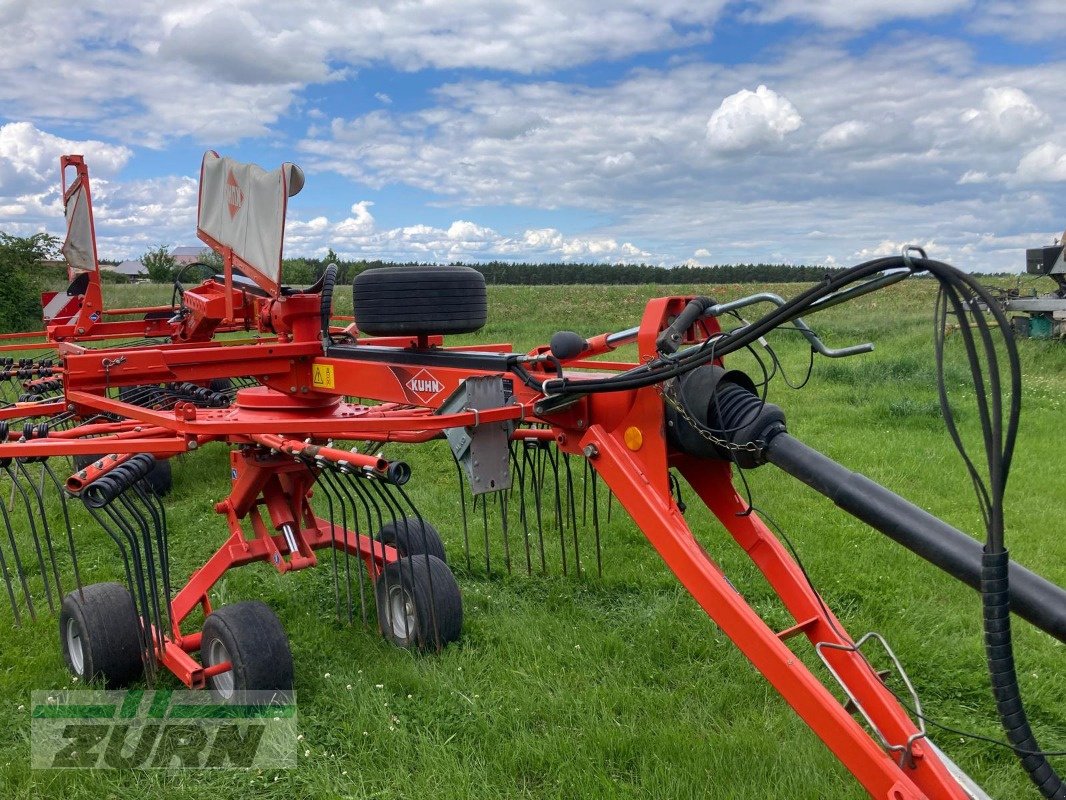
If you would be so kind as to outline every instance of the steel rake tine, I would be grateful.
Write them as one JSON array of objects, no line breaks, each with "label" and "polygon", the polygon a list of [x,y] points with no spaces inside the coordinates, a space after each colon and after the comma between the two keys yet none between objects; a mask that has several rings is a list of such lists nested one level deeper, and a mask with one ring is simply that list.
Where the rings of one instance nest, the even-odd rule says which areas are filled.
[{"label": "steel rake tine", "polygon": [[532,575],[532,563],[529,537],[528,520],[525,499],[525,475],[524,466],[517,456],[513,443],[509,443],[510,456],[514,464],[515,478],[512,482],[512,491],[515,484],[517,484],[519,493],[519,519],[522,525],[527,575]]},{"label": "steel rake tine", "polygon": [[47,516],[46,505],[44,499],[44,488],[45,470],[41,468],[39,482],[36,484],[22,460],[16,459],[15,464],[25,477],[28,484],[36,498],[37,507],[40,514],[41,525],[44,532],[44,538],[58,597],[61,601],[64,594],[57,560]]},{"label": "steel rake tine", "polygon": [[128,489],[119,494],[117,499],[122,505],[140,533],[144,557],[145,582],[148,592],[149,607],[148,612],[152,618],[155,642],[160,653],[164,648],[163,634],[163,625],[157,578],[158,573],[154,551],[151,541],[152,530],[146,517],[136,506],[131,498]]},{"label": "steel rake tine", "polygon": [[576,520],[576,509],[574,503],[573,491],[574,491],[572,474],[569,461],[569,456],[565,454],[557,454],[557,458],[562,460],[565,468],[566,478],[567,500],[568,509],[573,537],[575,564],[578,576],[582,575],[579,547],[579,535]]},{"label": "steel rake tine", "polygon": [[114,506],[114,497],[102,508],[127,539],[132,557],[136,593],[134,594],[135,602],[141,622],[141,632],[142,656],[150,682],[155,679],[155,659],[152,632],[152,609],[144,566],[137,540],[136,534],[129,522]]},{"label": "steel rake tine", "polygon": [[[345,593],[347,601],[346,606],[349,625],[353,622],[353,602],[351,578],[351,566],[349,549],[345,545],[344,551]],[[331,470],[324,470],[318,474],[323,486],[328,484],[331,488],[326,493],[328,498],[331,493],[335,493],[339,501],[340,494],[336,485],[338,478]],[[341,502],[341,513],[342,525],[345,532],[345,543],[347,546],[347,535],[349,529],[347,523],[347,507]],[[340,618],[340,601],[339,588],[336,592],[337,614]],[[336,569],[336,560],[334,556],[334,565]],[[365,622],[365,607],[363,617]]]},{"label": "steel rake tine", "polygon": [[[117,546],[122,557],[127,586],[132,589],[131,594],[140,623],[138,633],[138,637],[141,648],[141,657],[147,673],[152,673],[154,666],[153,659],[148,658],[148,642],[146,638],[144,615],[138,603],[137,594],[139,587],[134,575],[134,571],[131,565],[130,552],[127,546],[130,537],[125,536],[127,542],[123,541],[124,535],[117,532],[107,518],[113,516],[105,503],[98,507],[85,503],[90,513],[104,531],[110,536]],[[82,500],[87,499],[83,493]]]},{"label": "steel rake tine", "polygon": [[3,552],[3,547],[0,545],[0,575],[2,575],[12,609],[15,625],[20,627],[21,623],[21,616],[19,611],[10,573]]},{"label": "steel rake tine", "polygon": [[590,466],[590,471],[592,487],[592,512],[597,560],[597,568],[598,576],[602,578],[602,561],[601,550],[600,529],[598,507],[598,475],[595,469]]},{"label": "steel rake tine", "polygon": [[459,494],[461,506],[461,513],[463,525],[463,531],[464,547],[467,571],[472,572],[469,535],[469,527],[466,500],[466,495],[465,484],[463,478],[462,467],[458,459],[453,455],[453,460],[457,469]]},{"label": "steel rake tine", "polygon": [[164,507],[158,496],[147,481],[142,479],[133,485],[136,496],[140,501],[151,517],[153,531],[155,535],[159,565],[159,571],[163,586],[163,591],[167,612],[168,628],[173,624],[172,593],[172,586],[170,578],[169,547],[169,536]]},{"label": "steel rake tine", "polygon": [[[0,503],[0,509],[8,535],[16,574],[20,581],[31,621],[36,621],[36,614],[28,584],[27,577],[18,550],[13,529],[8,511],[4,505]],[[17,607],[15,613],[18,618]],[[9,592],[11,588],[9,583]]]},{"label": "steel rake tine", "polygon": [[[54,613],[56,609],[45,565],[43,552],[33,513],[27,492],[8,463],[3,467],[22,498],[26,512],[31,537],[37,556],[42,581],[47,601],[50,609]],[[17,458],[14,462],[17,468],[22,468]]]},{"label": "steel rake tine", "polygon": [[[321,490],[323,495],[326,499],[328,509],[330,532],[333,542],[331,547],[332,557],[332,569],[335,600],[335,614],[338,620],[341,618],[341,608],[339,571],[336,541],[336,519],[332,492],[322,478],[322,471],[316,473],[308,464],[308,470]],[[345,540],[347,544],[347,533],[346,514],[342,508],[342,528],[345,532]]]},{"label": "steel rake tine", "polygon": [[508,515],[508,507],[507,494],[504,492],[497,492],[497,501],[500,508],[505,564],[508,574],[512,573],[509,536]]},{"label": "steel rake tine", "polygon": [[543,527],[541,497],[539,492],[536,487],[536,465],[534,460],[529,453],[529,447],[524,448],[523,457],[532,482],[530,487],[533,495],[537,526],[539,555],[540,555],[541,567],[542,574],[547,574],[546,557],[543,533]]}]

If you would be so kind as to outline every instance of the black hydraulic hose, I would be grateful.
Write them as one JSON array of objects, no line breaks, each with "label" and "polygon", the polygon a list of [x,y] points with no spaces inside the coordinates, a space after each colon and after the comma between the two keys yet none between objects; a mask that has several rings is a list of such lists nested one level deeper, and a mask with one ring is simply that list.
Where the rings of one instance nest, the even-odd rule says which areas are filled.
[{"label": "black hydraulic hose", "polygon": [[[984,553],[981,543],[866,477],[839,464],[786,433],[780,433],[771,439],[764,452],[767,460],[828,498],[841,508],[971,587],[982,591]],[[1009,566],[1009,610],[1061,641],[1066,642],[1066,591],[1022,566],[1004,557],[1001,561]]]},{"label": "black hydraulic hose", "polygon": [[324,341],[329,341],[329,332],[330,322],[332,315],[332,299],[337,277],[337,267],[336,263],[331,263],[326,267],[321,280],[321,298],[320,311],[322,336]]}]

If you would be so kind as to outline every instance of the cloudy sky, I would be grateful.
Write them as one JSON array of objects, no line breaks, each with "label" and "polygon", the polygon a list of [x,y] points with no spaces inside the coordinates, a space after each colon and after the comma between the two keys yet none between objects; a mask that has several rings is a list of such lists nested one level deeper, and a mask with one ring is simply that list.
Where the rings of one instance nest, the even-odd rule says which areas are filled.
[{"label": "cloudy sky", "polygon": [[84,152],[93,178],[101,256],[129,258],[158,243],[194,244],[198,165],[205,149],[272,168],[287,160],[305,167],[308,185],[290,204],[286,255],[320,255],[330,246],[344,256],[409,260],[546,260],[713,264],[760,260],[846,264],[914,242],[966,269],[1021,269],[1024,247],[1050,244],[1066,225],[1066,16],[1058,0],[231,0],[0,0],[0,230],[23,235],[42,230],[61,233],[57,156]]}]

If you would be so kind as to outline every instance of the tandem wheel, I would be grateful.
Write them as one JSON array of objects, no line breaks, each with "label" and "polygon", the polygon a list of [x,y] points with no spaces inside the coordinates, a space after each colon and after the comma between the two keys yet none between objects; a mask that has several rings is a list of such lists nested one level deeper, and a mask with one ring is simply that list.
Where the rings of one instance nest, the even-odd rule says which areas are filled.
[{"label": "tandem wheel", "polygon": [[132,596],[125,587],[117,583],[97,583],[73,590],[64,597],[59,618],[60,641],[63,654],[69,670],[78,679],[87,683],[101,678],[109,689],[121,688],[141,678],[144,671],[141,621],[137,614]]},{"label": "tandem wheel", "polygon": [[201,662],[204,667],[230,662],[231,669],[209,678],[206,684],[220,699],[227,702],[235,699],[240,692],[253,691],[290,691],[293,687],[294,666],[288,638],[278,618],[268,605],[260,601],[244,601],[216,609],[205,619],[201,641]]},{"label": "tandem wheel", "polygon": [[432,555],[446,563],[447,559],[442,538],[438,530],[431,524],[420,517],[410,516],[402,519],[391,520],[383,525],[378,535],[379,541],[396,549],[401,556]]},{"label": "tandem wheel", "polygon": [[445,562],[433,555],[416,555],[403,557],[386,565],[377,579],[375,589],[379,625],[384,637],[398,647],[421,651],[438,650],[459,638],[462,626],[462,602],[459,587],[450,569]]}]

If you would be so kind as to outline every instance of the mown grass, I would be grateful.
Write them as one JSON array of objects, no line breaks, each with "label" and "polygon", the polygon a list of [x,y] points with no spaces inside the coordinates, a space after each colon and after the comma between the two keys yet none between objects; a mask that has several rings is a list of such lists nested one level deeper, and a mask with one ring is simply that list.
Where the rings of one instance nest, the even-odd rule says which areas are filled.
[{"label": "mown grass", "polygon": [[[277,611],[291,636],[296,665],[301,737],[298,769],[243,772],[36,772],[29,770],[29,692],[71,686],[61,661],[53,617],[12,629],[9,609],[0,607],[0,798],[282,798],[305,797],[406,798],[795,797],[862,797],[864,792],[697,607],[616,505],[604,532],[604,576],[595,578],[587,536],[582,540],[584,576],[508,574],[465,565],[454,469],[445,450],[436,446],[389,449],[416,467],[410,492],[443,532],[464,593],[464,639],[437,656],[415,656],[390,647],[370,628],[336,621],[331,572],[325,568],[284,577],[261,565],[234,571],[217,587],[217,602],[262,598]],[[793,434],[975,536],[980,527],[973,492],[940,420],[932,358],[932,283],[915,281],[809,319],[831,346],[874,340],[876,352],[844,361],[818,360],[808,387],[794,393],[775,380],[770,398],[786,409]],[[949,725],[999,735],[982,656],[979,597],[780,473],[768,466],[747,474],[755,502],[788,532],[815,583],[854,635],[877,629],[892,643],[921,693],[926,712]],[[1025,387],[1023,421],[1008,500],[1008,541],[1014,557],[1060,584],[1066,584],[1066,486],[1061,433],[1066,384],[1066,348],[1061,343],[1022,342]],[[648,298],[665,293],[661,287],[490,287],[490,321],[483,333],[459,341],[512,341],[521,350],[543,342],[560,327],[591,334],[636,325]],[[176,489],[168,499],[175,575],[188,574],[226,535],[212,506],[227,490],[227,454],[214,445],[175,464]],[[1047,747],[1066,744],[1066,648],[1020,621],[1015,627],[1019,667],[1034,726]],[[704,511],[690,504],[689,523],[747,600],[776,626],[790,622],[750,562]],[[1036,796],[1009,752],[940,732],[935,739],[995,797]],[[80,516],[77,531],[87,580],[114,578],[119,568],[111,548]],[[976,420],[956,342],[949,341],[948,381],[963,430],[972,437]],[[808,351],[793,333],[781,332],[772,338],[793,383],[805,372]],[[107,287],[112,306],[169,301],[166,287]],[[696,287],[725,300],[750,293],[752,286]],[[758,370],[749,356],[739,355],[730,364]],[[796,285],[769,287],[787,297]],[[338,312],[351,308],[340,293]]]}]

